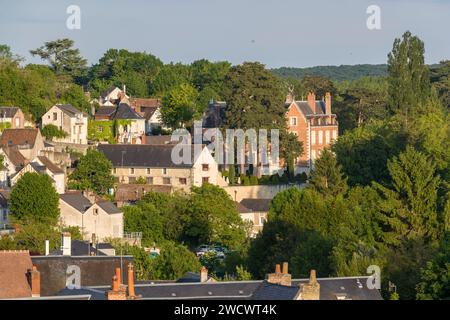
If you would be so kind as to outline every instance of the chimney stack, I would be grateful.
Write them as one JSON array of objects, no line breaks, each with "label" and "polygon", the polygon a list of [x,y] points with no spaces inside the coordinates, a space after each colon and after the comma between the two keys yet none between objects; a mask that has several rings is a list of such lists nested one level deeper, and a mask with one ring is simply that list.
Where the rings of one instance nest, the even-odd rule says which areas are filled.
[{"label": "chimney stack", "polygon": [[28,270],[28,276],[29,282],[31,289],[32,297],[40,297],[40,273],[35,265],[33,265],[31,270]]},{"label": "chimney stack", "polygon": [[121,269],[118,267],[116,267],[115,270],[115,275],[117,279],[119,285],[123,284],[122,283],[121,274]]},{"label": "chimney stack", "polygon": [[326,115],[331,115],[331,94],[330,92],[326,92],[325,97],[325,107]]},{"label": "chimney stack", "polygon": [[311,269],[309,282],[305,284],[300,284],[300,300],[320,300],[320,285],[317,281],[316,275],[316,271]]},{"label": "chimney stack", "polygon": [[49,254],[49,240],[45,240],[45,256],[48,256]]},{"label": "chimney stack", "polygon": [[307,98],[307,102],[309,106],[313,112],[314,113],[316,113],[316,97],[314,92],[309,92]]},{"label": "chimney stack", "polygon": [[203,265],[200,271],[200,282],[203,283],[208,281],[208,269],[204,266]]},{"label": "chimney stack", "polygon": [[266,281],[269,283],[285,286],[291,286],[292,280],[291,276],[288,272],[288,263],[284,261],[283,266],[283,272],[281,272],[281,269],[280,264],[276,264],[276,266],[275,273],[268,274],[266,277]]},{"label": "chimney stack", "polygon": [[116,275],[114,275],[112,279],[113,279],[113,282],[112,289],[106,292],[105,294],[107,298],[107,300],[127,300],[126,293],[124,290],[119,290],[119,281]]},{"label": "chimney stack", "polygon": [[133,266],[130,262],[128,265],[128,294],[130,299],[134,299],[136,298],[134,284],[134,275]]},{"label": "chimney stack", "polygon": [[71,234],[68,232],[63,232],[61,238],[61,247],[62,255],[65,256],[71,256]]}]

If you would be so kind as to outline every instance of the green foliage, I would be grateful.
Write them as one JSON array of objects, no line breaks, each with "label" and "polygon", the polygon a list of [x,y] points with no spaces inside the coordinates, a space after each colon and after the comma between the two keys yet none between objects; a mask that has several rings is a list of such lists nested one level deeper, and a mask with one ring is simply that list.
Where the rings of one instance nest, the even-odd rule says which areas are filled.
[{"label": "green foliage", "polygon": [[252,63],[246,62],[241,65],[233,66],[225,77],[224,86],[224,98],[227,103],[227,108],[225,112],[226,118],[226,127],[231,128],[246,129],[250,128],[257,129],[284,128],[286,124],[285,122],[284,96],[279,80],[274,76],[260,63]]},{"label": "green foliage", "polygon": [[114,121],[94,120],[90,119],[88,122],[88,136],[89,140],[96,141],[106,141],[112,144],[116,143],[115,134],[115,125]]},{"label": "green foliage", "polygon": [[27,221],[41,223],[54,224],[57,220],[59,216],[59,197],[55,189],[52,184],[51,178],[45,174],[31,173],[27,172],[19,180],[12,190],[11,195],[11,204],[10,209],[13,216],[19,221]]},{"label": "green foliage", "polygon": [[292,182],[295,176],[295,163],[297,158],[303,154],[304,150],[303,143],[298,141],[298,137],[292,132],[283,131],[280,137],[280,158],[284,159],[286,163],[288,176]]},{"label": "green foliage", "polygon": [[33,56],[37,55],[42,59],[47,61],[50,65],[53,71],[57,74],[68,74],[74,76],[78,76],[86,69],[87,59],[82,58],[78,49],[73,48],[74,41],[66,38],[47,42],[42,46],[34,50],[30,50],[30,52]]},{"label": "green foliage", "polygon": [[347,184],[347,178],[343,175],[341,167],[338,164],[335,155],[328,149],[323,149],[319,158],[315,161],[313,169],[311,171],[310,183],[312,188],[324,196],[330,196],[335,197],[346,192],[348,187]]},{"label": "green foliage", "polygon": [[111,162],[107,159],[103,153],[93,149],[89,149],[86,154],[80,160],[75,170],[69,177],[70,187],[81,190],[91,190],[96,192],[97,194],[102,195],[106,194],[113,185],[114,179],[111,174],[112,166]]},{"label": "green foliage", "polygon": [[407,121],[419,114],[430,94],[430,86],[429,71],[424,62],[424,43],[417,37],[413,35],[408,31],[403,34],[402,39],[397,38],[394,42],[392,51],[388,54],[388,73],[390,104],[392,111],[402,116]]},{"label": "green foliage", "polygon": [[68,133],[63,130],[52,124],[48,124],[43,127],[41,131],[42,137],[43,135],[46,139],[51,140],[54,138],[63,138],[67,137]]},{"label": "green foliage", "polygon": [[195,88],[188,84],[184,84],[184,83],[170,90],[162,99],[161,114],[162,121],[169,127],[173,129],[188,127],[192,125],[192,121],[200,118],[203,110],[201,110],[197,104],[198,92]]}]

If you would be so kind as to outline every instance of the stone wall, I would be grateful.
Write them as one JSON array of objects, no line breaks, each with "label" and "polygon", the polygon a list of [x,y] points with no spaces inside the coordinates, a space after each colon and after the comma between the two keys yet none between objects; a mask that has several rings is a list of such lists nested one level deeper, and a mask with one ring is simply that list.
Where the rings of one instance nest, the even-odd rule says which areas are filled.
[{"label": "stone wall", "polygon": [[230,195],[232,199],[238,202],[245,198],[260,199],[271,199],[278,193],[293,187],[302,188],[304,187],[304,185],[286,184],[284,185],[267,185],[245,186],[228,186],[224,187],[225,191]]}]

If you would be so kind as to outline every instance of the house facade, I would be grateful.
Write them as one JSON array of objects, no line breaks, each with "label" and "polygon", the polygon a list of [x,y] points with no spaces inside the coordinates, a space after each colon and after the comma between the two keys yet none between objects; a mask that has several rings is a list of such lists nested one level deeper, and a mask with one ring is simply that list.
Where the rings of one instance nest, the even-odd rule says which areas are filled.
[{"label": "house facade", "polygon": [[161,104],[161,100],[156,98],[130,98],[129,100],[131,108],[135,111],[145,119],[145,131],[146,135],[150,135],[151,133],[164,127],[161,118],[161,114],[160,110]]},{"label": "house facade", "polygon": [[37,157],[41,151],[45,149],[44,141],[39,129],[31,128],[25,128],[21,129],[5,129],[2,134],[0,138],[0,147],[5,147],[15,149],[21,153],[25,159],[31,160]]},{"label": "house facade", "polygon": [[86,114],[80,111],[69,104],[67,105],[57,104],[45,113],[42,118],[42,128],[50,124],[55,126],[67,133],[67,136],[63,138],[54,138],[54,141],[59,142],[78,144],[87,144],[88,124],[88,118]]},{"label": "house facade", "polygon": [[296,101],[292,95],[288,95],[286,102],[287,109],[286,118],[289,132],[296,134],[299,141],[303,143],[304,152],[297,160],[295,169],[296,173],[305,172],[309,172],[313,165],[315,160],[320,156],[320,152],[325,148],[329,147],[338,136],[338,124],[336,115],[332,113],[331,104],[331,93],[326,93],[323,101],[317,100],[315,94],[311,92],[308,95],[306,101]]},{"label": "house facade", "polygon": [[204,183],[209,183],[222,186],[227,185],[219,173],[217,163],[209,151],[206,147],[201,146],[199,154],[195,154],[192,146],[186,146],[185,150],[190,150],[191,161],[187,164],[183,163],[177,164],[172,161],[172,151],[178,155],[178,147],[172,144],[164,145],[105,145],[98,145],[98,150],[102,152],[112,162],[113,166],[112,174],[116,179],[118,183],[124,184],[134,184],[139,179],[145,179],[146,184],[155,185],[162,185],[184,190],[189,191],[192,186],[200,186]]},{"label": "house facade", "polygon": [[25,126],[25,118],[23,113],[20,108],[16,107],[3,106],[1,107],[0,108],[0,131],[1,131],[8,128],[14,129],[18,129],[26,127]]},{"label": "house facade", "polygon": [[59,203],[60,211],[60,222],[65,226],[74,226],[80,228],[84,240],[89,241],[94,238],[98,241],[103,241],[107,238],[123,238],[123,213],[113,203],[98,198],[94,195],[89,195],[74,191],[61,194]]}]

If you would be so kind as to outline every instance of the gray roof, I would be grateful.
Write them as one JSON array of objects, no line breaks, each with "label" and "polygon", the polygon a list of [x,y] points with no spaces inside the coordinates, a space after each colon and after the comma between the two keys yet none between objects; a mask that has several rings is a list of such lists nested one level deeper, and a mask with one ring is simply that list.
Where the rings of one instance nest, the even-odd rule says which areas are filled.
[{"label": "gray roof", "polygon": [[241,200],[240,204],[249,209],[253,212],[268,212],[269,210],[271,199],[254,199],[246,198],[242,200]]},{"label": "gray roof", "polygon": [[74,208],[83,213],[89,208],[93,205],[92,204],[81,192],[67,192],[69,193],[61,194],[60,196],[61,200],[62,200]]},{"label": "gray roof", "polygon": [[137,119],[144,119],[144,118],[132,109],[129,105],[124,103],[120,103],[116,110],[116,111],[112,118],[117,120],[122,119],[132,120]]},{"label": "gray roof", "polygon": [[112,115],[116,111],[116,107],[114,106],[101,106],[96,112],[94,116],[108,116],[108,117]]},{"label": "gray roof", "polygon": [[18,107],[8,106],[1,106],[0,109],[0,118],[12,118],[16,114],[19,109]]},{"label": "gray roof", "polygon": [[[315,113],[312,110],[307,101],[295,101],[295,103],[299,108],[302,113],[306,116],[311,116],[315,114],[318,115],[321,115],[325,114],[325,102],[320,100],[316,100],[315,105],[316,103],[316,108],[317,112]],[[290,106],[291,103],[287,103],[286,106]]]},{"label": "gray roof", "polygon": [[[89,242],[77,240],[71,240],[71,256],[92,256],[90,255],[98,256],[105,256],[107,255],[103,253],[92,246]],[[61,249],[57,249],[50,252],[51,257],[52,256],[58,256],[62,255],[62,251]]]},{"label": "gray roof", "polygon": [[[219,282],[193,283],[172,283],[136,284],[135,287],[136,294],[142,295],[142,299],[159,299],[163,300],[178,299],[200,299],[204,300],[208,299],[259,300],[290,300],[294,298],[298,292],[300,283],[307,283],[310,279],[298,279],[292,281],[292,286],[289,287],[266,283],[266,281],[241,281]],[[317,278],[320,285],[320,300],[337,300],[337,295],[345,295],[348,299],[357,300],[382,300],[380,292],[375,289],[368,289],[366,285],[367,276],[360,277],[332,278]],[[92,294],[93,299],[105,299],[104,292],[111,289],[109,285],[107,286],[91,288],[86,287],[78,290],[64,290],[59,293],[62,295],[71,295]]]},{"label": "gray roof", "polygon": [[75,116],[77,114],[82,114],[82,112],[77,109],[70,104],[68,104],[64,105],[60,104],[55,105],[65,113],[71,117]]},{"label": "gray roof", "polygon": [[115,214],[122,213],[112,202],[108,201],[99,201],[101,202],[97,202],[97,203],[103,210],[109,214]]},{"label": "gray roof", "polygon": [[143,145],[121,144],[98,144],[98,150],[104,154],[112,163],[114,167],[135,167],[158,168],[171,168],[175,167],[188,168],[192,167],[192,164],[174,164],[171,156],[174,145],[170,144],[166,145]]}]

